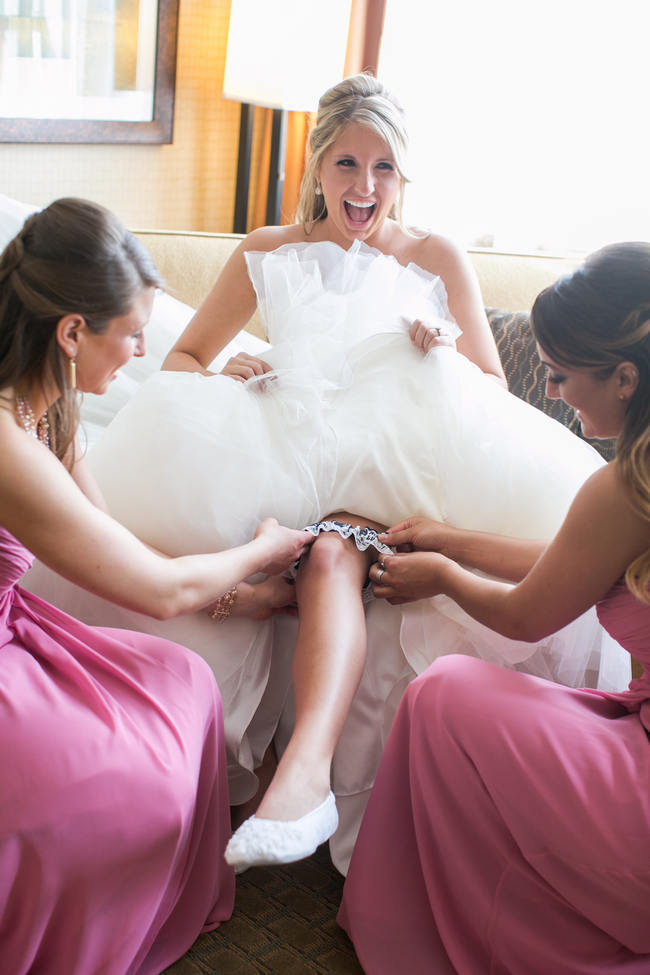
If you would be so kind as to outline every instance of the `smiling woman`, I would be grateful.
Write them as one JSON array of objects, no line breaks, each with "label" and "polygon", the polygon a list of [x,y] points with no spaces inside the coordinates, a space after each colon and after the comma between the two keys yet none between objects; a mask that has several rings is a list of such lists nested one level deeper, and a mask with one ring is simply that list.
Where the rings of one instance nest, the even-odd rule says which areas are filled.
[{"label": "smiling woman", "polygon": [[[532,306],[533,331],[548,364],[559,372],[553,389],[580,408],[583,423],[601,435],[618,434],[616,459],[593,474],[578,492],[558,533],[513,584],[501,580],[497,556],[503,540],[490,539],[484,567],[489,576],[469,572],[459,550],[450,558],[436,541],[437,526],[420,518],[404,524],[394,538],[408,549],[388,558],[377,587],[397,600],[412,595],[450,598],[499,640],[516,633],[528,640],[563,625],[595,603],[603,626],[644,664],[642,673],[622,692],[571,689],[459,655],[436,661],[407,691],[391,732],[348,875],[339,919],[352,938],[363,968],[374,975],[503,972],[639,975],[650,970],[650,244],[621,243],[592,253],[579,270],[543,291]],[[545,483],[553,473],[551,467],[540,474]]]},{"label": "smiling woman", "polygon": [[[144,352],[142,333],[160,277],[145,247],[103,206],[68,197],[30,215],[0,255],[0,583],[0,742],[3,800],[0,806],[0,931],[3,970],[14,973],[42,968],[55,975],[122,974],[155,975],[180,956],[203,929],[214,928],[231,913],[235,878],[222,858],[230,827],[221,701],[213,675],[201,659],[176,643],[137,632],[88,626],[24,590],[19,583],[36,556],[61,577],[129,610],[161,619],[203,610],[207,621],[232,608],[226,596],[242,578],[258,572],[274,575],[294,564],[312,540],[267,518],[237,550],[173,559],[148,547],[109,516],[104,499],[75,443],[78,390],[102,394],[130,356]],[[251,609],[250,586],[244,585],[236,611]]]}]

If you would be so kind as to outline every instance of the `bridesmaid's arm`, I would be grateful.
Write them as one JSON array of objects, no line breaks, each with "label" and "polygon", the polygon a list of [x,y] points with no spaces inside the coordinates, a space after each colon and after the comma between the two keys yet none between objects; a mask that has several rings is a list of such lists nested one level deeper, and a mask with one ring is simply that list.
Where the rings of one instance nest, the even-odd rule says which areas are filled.
[{"label": "bridesmaid's arm", "polygon": [[77,437],[75,443],[74,453],[75,459],[70,470],[70,473],[75,483],[86,497],[98,508],[108,514],[109,509],[102,492],[89,466],[86,461],[83,450],[80,445]]},{"label": "bridesmaid's arm", "polygon": [[[273,575],[259,583],[237,582],[237,596],[231,615],[256,619],[267,619],[278,613],[294,613],[295,601],[295,586],[281,575]],[[70,472],[76,485],[94,506],[110,516],[110,511],[100,488],[78,445],[76,451],[77,458]],[[140,539],[140,543],[160,558],[171,559],[169,555]]]},{"label": "bridesmaid's arm", "polygon": [[392,527],[380,536],[390,547],[403,547],[408,551],[422,551],[437,552],[458,563],[511,582],[521,581],[537,561],[547,545],[547,541],[516,538],[485,532],[462,529],[416,515]]},{"label": "bridesmaid's arm", "polygon": [[307,533],[283,528],[270,518],[260,525],[253,540],[224,552],[165,558],[149,549],[124,527],[94,505],[79,489],[60,462],[42,445],[18,428],[14,419],[0,416],[0,446],[5,462],[0,473],[0,523],[47,566],[77,585],[129,609],[162,619],[204,608],[235,584],[256,572],[273,575],[283,571],[298,558],[313,539]]},{"label": "bridesmaid's arm", "polygon": [[650,532],[647,522],[633,511],[619,478],[615,461],[592,475],[579,491],[560,530],[524,579],[516,587],[478,577],[439,553],[417,553],[392,556],[385,558],[386,576],[375,593],[396,602],[443,593],[453,599],[473,618],[507,637],[533,642],[555,632],[579,616],[605,595],[634,559],[650,547]]}]

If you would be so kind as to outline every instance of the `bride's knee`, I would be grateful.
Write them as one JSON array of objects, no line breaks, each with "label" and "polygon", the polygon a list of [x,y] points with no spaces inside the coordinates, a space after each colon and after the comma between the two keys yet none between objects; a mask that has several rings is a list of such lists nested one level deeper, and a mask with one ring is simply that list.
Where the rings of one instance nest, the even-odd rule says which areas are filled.
[{"label": "bride's knee", "polygon": [[327,577],[333,574],[345,571],[346,567],[356,566],[365,563],[364,553],[358,551],[353,540],[343,538],[335,532],[328,533],[324,532],[318,536],[310,547],[306,557],[303,557],[299,571],[299,575],[313,577]]}]

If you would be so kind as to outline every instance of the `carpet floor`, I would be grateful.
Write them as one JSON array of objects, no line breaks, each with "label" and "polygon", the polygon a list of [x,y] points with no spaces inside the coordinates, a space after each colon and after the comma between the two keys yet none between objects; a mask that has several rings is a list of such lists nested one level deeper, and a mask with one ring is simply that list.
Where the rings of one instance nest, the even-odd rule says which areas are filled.
[{"label": "carpet floor", "polygon": [[312,975],[364,975],[350,941],[335,920],[342,893],[343,878],[332,865],[326,843],[310,858],[284,867],[252,868],[238,876],[235,906],[232,918],[215,931],[201,936],[186,955],[167,970],[163,975]]}]

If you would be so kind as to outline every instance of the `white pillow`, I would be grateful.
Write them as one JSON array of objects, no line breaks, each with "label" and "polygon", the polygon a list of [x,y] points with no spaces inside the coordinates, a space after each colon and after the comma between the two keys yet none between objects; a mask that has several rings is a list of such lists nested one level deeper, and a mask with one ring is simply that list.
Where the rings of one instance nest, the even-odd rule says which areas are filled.
[{"label": "white pillow", "polygon": [[22,203],[0,193],[0,252],[4,249],[11,239],[19,232],[28,216],[40,209],[40,207],[34,205]]},{"label": "white pillow", "polygon": [[[82,425],[89,445],[95,443],[101,429],[106,426],[149,376],[158,371],[169,350],[183,331],[195,312],[192,307],[165,293],[160,292],[155,296],[151,318],[145,329],[146,355],[142,357],[134,357],[122,368],[106,393],[102,395],[85,394],[81,410]],[[212,371],[220,372],[228,359],[242,351],[252,355],[262,355],[269,346],[267,342],[243,330],[223,349],[210,366]]]}]

